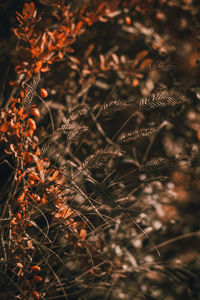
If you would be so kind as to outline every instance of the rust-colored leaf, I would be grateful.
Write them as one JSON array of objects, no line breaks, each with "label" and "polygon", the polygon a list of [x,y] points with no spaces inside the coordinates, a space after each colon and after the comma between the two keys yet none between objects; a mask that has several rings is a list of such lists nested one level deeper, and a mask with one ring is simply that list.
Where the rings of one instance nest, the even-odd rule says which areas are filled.
[{"label": "rust-colored leaf", "polygon": [[34,279],[37,283],[41,283],[43,280],[44,279],[40,276],[36,275],[33,277]]},{"label": "rust-colored leaf", "polygon": [[153,60],[150,58],[146,58],[140,65],[139,69],[142,70],[151,65],[151,64]]},{"label": "rust-colored leaf", "polygon": [[8,130],[9,126],[8,127],[8,122],[6,122],[2,124],[0,131],[4,133]]},{"label": "rust-colored leaf", "polygon": [[42,88],[41,87],[40,94],[43,98],[47,98],[48,97],[48,93],[46,89]]},{"label": "rust-colored leaf", "polygon": [[41,271],[41,268],[37,265],[35,265],[31,267],[32,271],[39,272]]},{"label": "rust-colored leaf", "polygon": [[50,180],[48,181],[52,181],[58,176],[59,172],[60,171],[56,170],[51,177],[47,178]]},{"label": "rust-colored leaf", "polygon": [[35,73],[37,73],[41,70],[43,62],[41,60],[37,62],[36,65],[35,69]]},{"label": "rust-colored leaf", "polygon": [[30,129],[36,130],[36,125],[35,121],[31,118],[28,119],[28,124],[29,128],[32,128]]},{"label": "rust-colored leaf", "polygon": [[38,292],[37,291],[33,291],[32,294],[34,298],[34,299],[39,300],[40,298],[40,296]]},{"label": "rust-colored leaf", "polygon": [[137,63],[141,60],[148,55],[148,51],[147,50],[143,50],[141,51],[136,55],[135,59],[137,62]]},{"label": "rust-colored leaf", "polygon": [[40,112],[38,108],[34,108],[31,112],[31,114],[35,116],[36,117],[40,117]]}]

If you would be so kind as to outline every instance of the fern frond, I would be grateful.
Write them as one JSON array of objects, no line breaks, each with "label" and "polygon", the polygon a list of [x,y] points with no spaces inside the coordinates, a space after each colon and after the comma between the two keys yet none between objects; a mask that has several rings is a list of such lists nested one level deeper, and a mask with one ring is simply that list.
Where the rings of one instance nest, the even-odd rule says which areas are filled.
[{"label": "fern frond", "polygon": [[64,133],[67,137],[68,142],[71,141],[71,142],[77,140],[80,136],[88,131],[88,126],[80,125],[74,122],[69,124],[63,124],[59,129],[58,127],[57,132]]},{"label": "fern frond", "polygon": [[80,7],[81,7],[81,6],[84,2],[84,0],[74,0],[76,1],[71,1],[69,10],[71,11],[69,12],[72,12]]},{"label": "fern frond", "polygon": [[56,147],[55,146],[49,139],[41,148],[41,153],[42,157],[46,157],[50,159],[53,157],[56,151]]},{"label": "fern frond", "polygon": [[88,127],[75,124],[77,125],[75,126],[74,124],[73,128],[65,125],[62,125],[62,127],[57,129],[49,138],[44,144],[41,148],[41,152],[43,157],[47,157],[50,159],[58,154],[58,149],[61,145],[64,146],[62,154],[64,154],[67,147],[68,148],[69,148],[71,144],[79,140],[82,136],[84,134],[88,131]]},{"label": "fern frond", "polygon": [[141,180],[142,183],[150,183],[156,181],[162,181],[160,182],[168,180],[170,178],[167,176],[155,176],[157,177],[152,177],[146,178]]},{"label": "fern frond", "polygon": [[167,61],[155,60],[157,61],[153,61],[151,65],[148,68],[148,70],[156,70],[162,72],[167,72],[174,69],[175,68],[175,64],[171,63],[173,62]]},{"label": "fern frond", "polygon": [[160,130],[157,128],[142,128],[144,129],[139,129],[128,133],[124,135],[124,136],[119,139],[119,142],[122,143],[128,143],[132,141],[134,141],[140,138],[154,134]]},{"label": "fern frond", "polygon": [[69,117],[71,121],[76,121],[82,117],[84,117],[88,115],[89,110],[89,106],[85,104],[82,104],[78,105],[73,108],[72,109],[69,114]]},{"label": "fern frond", "polygon": [[68,145],[70,142],[70,144],[75,142],[79,140],[83,134],[87,133],[88,129],[90,129],[86,126],[78,126],[77,125],[76,130],[72,130],[67,133],[67,139]]},{"label": "fern frond", "polygon": [[112,114],[116,112],[121,111],[127,108],[130,104],[123,102],[119,100],[113,100],[115,101],[111,101],[108,103],[104,104],[101,110],[101,116],[102,114],[103,118],[108,119],[110,118]]},{"label": "fern frond", "polygon": [[95,153],[86,158],[83,164],[83,168],[91,168],[93,169],[100,168],[106,163],[108,159],[115,157],[121,157],[122,155],[122,153],[121,152],[117,150],[113,150],[112,148],[107,148],[109,149],[101,149],[99,150]]},{"label": "fern frond", "polygon": [[23,104],[25,109],[25,111],[30,112],[31,109],[33,105],[33,101],[34,97],[36,94],[36,90],[40,80],[40,75],[39,73],[33,77],[33,80],[31,84],[29,85],[27,85],[28,92],[27,93],[25,96]]},{"label": "fern frond", "polygon": [[146,162],[145,164],[141,165],[140,170],[141,171],[155,172],[156,171],[166,170],[167,169],[173,165],[173,162],[171,160],[164,158],[154,158],[156,159],[152,159]]},{"label": "fern frond", "polygon": [[65,122],[65,124],[62,124],[62,126],[56,130],[62,132],[65,134],[66,134],[71,130],[76,130],[76,129],[78,125],[78,124],[74,122],[72,123]]},{"label": "fern frond", "polygon": [[169,106],[175,106],[183,103],[188,102],[188,100],[185,95],[184,95],[180,92],[173,90],[169,91],[164,91],[153,94],[147,97],[141,99],[138,105],[138,109],[141,110],[150,110],[162,108]]}]

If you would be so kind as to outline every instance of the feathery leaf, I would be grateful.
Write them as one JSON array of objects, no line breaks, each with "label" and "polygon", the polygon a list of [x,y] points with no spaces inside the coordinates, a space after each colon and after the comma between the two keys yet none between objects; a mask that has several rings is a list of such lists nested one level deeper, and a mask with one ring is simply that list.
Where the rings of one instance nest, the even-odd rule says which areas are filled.
[{"label": "feathery leaf", "polygon": [[169,177],[167,176],[155,176],[157,177],[152,177],[146,178],[141,180],[141,182],[146,183],[150,183],[154,181],[165,181],[169,179]]},{"label": "feathery leaf", "polygon": [[101,110],[101,112],[102,116],[106,119],[109,119],[113,113],[126,109],[130,104],[122,102],[123,101],[117,100],[113,100],[115,101],[111,101],[108,103],[104,104]]},{"label": "feathery leaf", "polygon": [[88,115],[89,109],[88,105],[84,104],[79,104],[81,105],[78,105],[72,108],[72,109],[69,114],[70,121],[76,121],[80,118]]},{"label": "feathery leaf", "polygon": [[26,111],[30,112],[31,109],[33,105],[33,99],[36,94],[36,90],[40,80],[40,75],[38,72],[38,74],[34,76],[32,83],[29,85],[28,86],[28,91],[24,99],[24,103],[23,104]]},{"label": "feathery leaf", "polygon": [[146,171],[151,172],[165,170],[172,166],[173,164],[174,163],[170,160],[165,158],[154,158],[156,159],[151,159],[142,165],[141,164],[140,171]]},{"label": "feathery leaf", "polygon": [[157,128],[144,128],[140,129],[130,132],[126,134],[122,137],[119,140],[120,143],[128,143],[132,141],[134,141],[140,138],[147,136],[149,136],[159,131],[159,129]]},{"label": "feathery leaf", "polygon": [[86,158],[83,164],[83,168],[93,168],[93,169],[102,167],[106,162],[109,159],[115,157],[121,157],[122,155],[123,154],[119,151],[111,149],[113,148],[109,148],[107,149],[101,149],[99,150],[95,153]]},{"label": "feathery leaf", "polygon": [[175,68],[175,64],[171,63],[170,61],[166,61],[156,60],[157,61],[153,61],[151,65],[146,69],[151,70],[155,70],[163,72],[167,72],[174,69]]},{"label": "feathery leaf", "polygon": [[188,102],[188,98],[187,100],[186,96],[179,92],[174,90],[170,90],[172,91],[164,91],[153,94],[147,97],[143,98],[139,101],[138,108],[140,110],[151,110],[159,108],[161,108],[169,106],[173,106],[187,102]]}]

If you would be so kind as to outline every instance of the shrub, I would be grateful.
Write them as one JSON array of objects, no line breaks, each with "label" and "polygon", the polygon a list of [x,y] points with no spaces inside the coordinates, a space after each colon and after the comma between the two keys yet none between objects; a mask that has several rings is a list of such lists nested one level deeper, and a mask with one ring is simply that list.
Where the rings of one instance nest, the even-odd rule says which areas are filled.
[{"label": "shrub", "polygon": [[[11,65],[2,94],[5,98],[1,110],[0,126],[1,158],[0,169],[6,176],[1,185],[1,284],[1,299],[184,299],[197,299],[199,286],[195,275],[199,267],[197,251],[187,245],[188,238],[195,248],[199,242],[198,221],[192,217],[191,203],[198,209],[197,197],[199,186],[198,172],[199,137],[197,92],[196,81],[198,56],[197,43],[198,35],[196,31],[198,14],[195,1],[118,1],[57,1],[39,0],[34,2],[24,2],[21,10],[16,13],[17,22],[13,27],[12,45],[16,44],[13,51],[6,43],[8,54],[12,59]],[[192,74],[189,81],[187,69]],[[193,37],[186,41],[191,32]]]}]

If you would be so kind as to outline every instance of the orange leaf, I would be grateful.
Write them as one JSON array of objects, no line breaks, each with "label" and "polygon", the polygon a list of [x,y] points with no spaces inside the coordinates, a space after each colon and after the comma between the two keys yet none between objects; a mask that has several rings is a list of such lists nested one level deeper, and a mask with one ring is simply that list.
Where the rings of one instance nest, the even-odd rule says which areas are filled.
[{"label": "orange leaf", "polygon": [[79,31],[81,28],[83,24],[83,22],[81,21],[79,21],[76,26],[76,31]]},{"label": "orange leaf", "polygon": [[102,2],[104,3],[101,3],[97,9],[97,12],[101,11],[102,9],[106,4],[106,2]]},{"label": "orange leaf", "polygon": [[[41,67],[41,72],[46,72],[50,70],[51,69],[47,66],[42,68]],[[48,63],[50,63],[49,61]]]},{"label": "orange leaf", "polygon": [[39,300],[40,298],[39,293],[37,291],[33,291],[32,294],[34,298],[34,299]]},{"label": "orange leaf", "polygon": [[17,198],[19,199],[17,199],[19,203],[22,203],[24,200],[25,196],[25,192],[24,192]]},{"label": "orange leaf", "polygon": [[28,136],[32,137],[34,132],[34,130],[32,129],[28,129],[26,137],[27,136]]},{"label": "orange leaf", "polygon": [[21,30],[17,28],[13,28],[12,30],[17,37],[18,38],[20,39],[24,37],[24,33],[20,31]]},{"label": "orange leaf", "polygon": [[107,70],[106,69],[105,64],[106,63],[105,58],[102,54],[98,55],[100,56],[100,66],[103,71]]},{"label": "orange leaf", "polygon": [[38,180],[39,182],[40,178],[35,174],[29,173],[28,176],[30,179],[36,181],[34,180]]},{"label": "orange leaf", "polygon": [[36,125],[35,121],[31,118],[29,118],[28,121],[28,125],[31,129],[36,130]]},{"label": "orange leaf", "polygon": [[131,18],[128,16],[126,16],[125,19],[127,25],[130,25],[131,23]]},{"label": "orange leaf", "polygon": [[35,153],[36,157],[37,156],[41,155],[41,152],[38,146]]},{"label": "orange leaf", "polygon": [[24,111],[22,107],[21,107],[18,112],[19,117],[23,120],[29,115],[26,113],[24,113]]},{"label": "orange leaf", "polygon": [[60,211],[59,212],[55,214],[55,218],[59,218],[66,219],[74,213],[69,207],[65,206],[64,207],[61,203],[60,207]]},{"label": "orange leaf", "polygon": [[35,182],[34,180],[30,180],[28,181],[31,186],[32,186],[36,183]]},{"label": "orange leaf", "polygon": [[50,182],[51,181],[52,181],[58,176],[59,172],[57,169],[52,176],[48,178]]},{"label": "orange leaf", "polygon": [[44,205],[45,204],[47,203],[47,199],[44,197],[42,197],[40,203]]},{"label": "orange leaf", "polygon": [[22,218],[21,214],[19,212],[16,217],[16,220],[17,222],[21,220]]},{"label": "orange leaf", "polygon": [[139,69],[141,70],[147,67],[152,63],[152,59],[150,58],[146,58],[140,65]]},{"label": "orange leaf", "polygon": [[41,60],[37,62],[36,64],[35,71],[34,69],[35,73],[37,73],[41,70],[43,62]]},{"label": "orange leaf", "polygon": [[34,108],[31,112],[31,114],[37,117],[41,116],[40,115],[40,112],[38,108]]},{"label": "orange leaf", "polygon": [[41,283],[43,280],[41,276],[36,275],[33,277],[36,282]]},{"label": "orange leaf", "polygon": [[23,11],[22,12],[25,17],[28,15],[30,17],[32,17],[35,11],[35,6],[33,2],[32,1],[29,5],[29,3],[25,3],[23,9]]},{"label": "orange leaf", "polygon": [[82,242],[85,240],[87,233],[87,232],[83,227],[80,231],[79,236],[80,237]]},{"label": "orange leaf", "polygon": [[9,127],[7,121],[6,123],[2,123],[4,124],[2,125],[0,131],[4,133],[8,130]]},{"label": "orange leaf", "polygon": [[47,98],[48,97],[48,93],[46,89],[42,88],[41,87],[40,94],[43,98]]},{"label": "orange leaf", "polygon": [[136,78],[134,78],[132,82],[132,86],[135,87],[137,87],[139,84],[139,80]]},{"label": "orange leaf", "polygon": [[147,50],[143,50],[141,51],[136,55],[135,60],[137,60],[137,62],[138,62],[143,59],[143,58],[147,56],[148,52]]},{"label": "orange leaf", "polygon": [[72,53],[74,52],[74,49],[70,47],[69,47],[65,49],[65,52]]},{"label": "orange leaf", "polygon": [[32,271],[39,272],[41,271],[41,268],[37,265],[35,265],[31,267]]},{"label": "orange leaf", "polygon": [[22,155],[24,161],[28,163],[32,162],[32,158],[29,152],[23,152]]},{"label": "orange leaf", "polygon": [[44,167],[43,160],[41,160],[37,157],[39,156],[33,155],[33,158],[37,166],[38,170],[40,174],[41,180],[42,182],[44,179],[44,173],[43,170],[44,172]]}]

